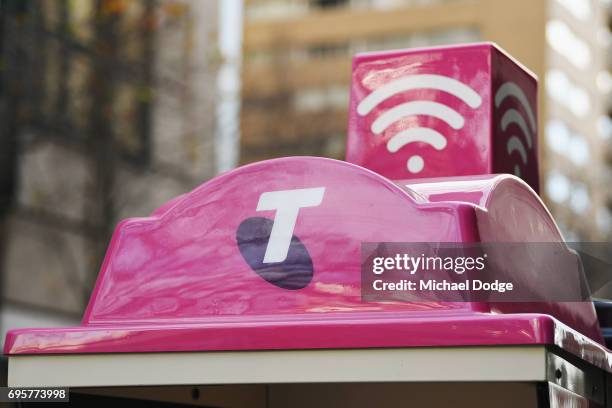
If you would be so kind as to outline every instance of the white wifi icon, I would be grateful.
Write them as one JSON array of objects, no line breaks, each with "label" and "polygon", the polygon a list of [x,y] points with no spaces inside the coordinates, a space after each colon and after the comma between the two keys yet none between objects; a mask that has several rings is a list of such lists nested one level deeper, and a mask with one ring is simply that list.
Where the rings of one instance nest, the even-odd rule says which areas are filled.
[{"label": "white wifi icon", "polygon": [[[516,83],[508,81],[501,85],[495,95],[495,104],[496,108],[500,107],[506,98],[513,97],[521,104],[526,114],[529,126],[521,113],[517,110],[513,108],[507,109],[500,120],[501,130],[505,132],[508,127],[512,124],[516,124],[521,130],[527,143],[527,148],[533,149],[533,138],[537,131],[535,116],[526,96],[522,90]],[[523,165],[527,165],[528,159],[526,148],[522,140],[517,135],[512,135],[508,140],[506,147],[508,157],[515,151],[519,153]],[[520,167],[517,163],[514,168],[514,175],[521,177]]]},{"label": "white wifi icon", "polygon": [[[481,96],[469,86],[455,79],[446,76],[430,74],[405,76],[392,81],[376,89],[361,101],[357,108],[357,113],[361,116],[366,116],[378,105],[396,94],[416,89],[433,89],[445,92],[455,96],[474,109],[478,108],[482,102]],[[423,100],[416,100],[399,104],[382,113],[371,125],[371,130],[375,135],[379,135],[395,122],[406,117],[418,115],[426,115],[435,117],[445,122],[454,129],[458,130],[462,129],[465,123],[464,117],[454,109],[438,102]],[[415,127],[403,130],[394,135],[387,143],[387,150],[393,154],[409,143],[420,142],[427,143],[439,151],[444,149],[447,145],[447,140],[444,135],[435,129],[422,127]],[[418,155],[413,155],[408,159],[407,168],[412,173],[418,173],[423,170],[425,163],[423,158]]]}]

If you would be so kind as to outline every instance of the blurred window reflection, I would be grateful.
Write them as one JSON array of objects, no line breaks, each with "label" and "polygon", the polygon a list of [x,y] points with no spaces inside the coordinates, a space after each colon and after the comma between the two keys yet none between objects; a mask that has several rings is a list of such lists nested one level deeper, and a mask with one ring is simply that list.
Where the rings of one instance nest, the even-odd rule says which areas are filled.
[{"label": "blurred window reflection", "polygon": [[587,90],[581,86],[575,83],[569,78],[565,72],[557,69],[550,69],[546,75],[546,90],[549,96],[559,104],[567,108],[575,115],[579,117],[584,117],[590,112],[591,106],[591,102],[589,94]]},{"label": "blurred window reflection", "polygon": [[546,30],[546,38],[550,46],[558,53],[564,57],[579,69],[584,69],[588,67],[591,62],[592,58],[591,52],[588,44],[580,38],[571,30],[567,24],[560,20],[552,20],[547,23]]},{"label": "blurred window reflection", "polygon": [[596,216],[596,220],[598,227],[602,232],[607,233],[612,227],[612,215],[609,208],[602,207],[598,209]]},{"label": "blurred window reflection", "polygon": [[560,4],[568,11],[577,18],[584,21],[588,20],[592,15],[592,9],[591,0],[556,0]]},{"label": "blurred window reflection", "polygon": [[604,140],[608,140],[612,138],[612,119],[607,115],[603,115],[598,118],[597,123],[597,128],[600,138]]},{"label": "blurred window reflection", "polygon": [[579,214],[583,214],[587,212],[590,208],[590,199],[589,195],[588,188],[585,183],[577,182],[572,185],[570,204],[570,208],[575,212]]},{"label": "blurred window reflection", "polygon": [[546,128],[546,139],[548,147],[553,151],[570,159],[576,166],[583,166],[589,163],[591,155],[589,145],[585,137],[578,133],[571,131],[567,125],[560,120],[555,119],[548,121]]},{"label": "blurred window reflection", "polygon": [[561,203],[565,202],[569,198],[570,194],[570,188],[571,188],[569,179],[564,175],[556,171],[551,171],[547,177],[546,186],[546,191],[548,195],[554,202]]}]

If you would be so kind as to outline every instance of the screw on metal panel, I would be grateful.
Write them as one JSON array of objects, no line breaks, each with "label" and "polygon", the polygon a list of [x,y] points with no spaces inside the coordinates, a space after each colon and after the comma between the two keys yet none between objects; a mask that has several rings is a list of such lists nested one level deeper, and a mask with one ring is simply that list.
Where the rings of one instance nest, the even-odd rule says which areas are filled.
[{"label": "screw on metal panel", "polygon": [[555,377],[558,379],[560,379],[562,376],[563,375],[561,369],[557,368],[555,371]]}]

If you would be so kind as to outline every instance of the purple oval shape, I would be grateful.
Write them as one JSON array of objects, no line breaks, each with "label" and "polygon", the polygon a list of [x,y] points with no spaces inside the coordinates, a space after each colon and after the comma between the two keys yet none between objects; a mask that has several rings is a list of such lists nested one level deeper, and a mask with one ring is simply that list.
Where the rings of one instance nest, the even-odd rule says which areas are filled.
[{"label": "purple oval shape", "polygon": [[291,290],[301,289],[307,286],[311,281],[314,273],[312,260],[306,248],[297,236],[293,235],[291,241],[286,259],[281,262],[264,264],[263,261],[274,221],[263,217],[250,217],[241,222],[236,233],[236,239],[238,247],[244,259],[254,271],[266,281],[280,288]]}]

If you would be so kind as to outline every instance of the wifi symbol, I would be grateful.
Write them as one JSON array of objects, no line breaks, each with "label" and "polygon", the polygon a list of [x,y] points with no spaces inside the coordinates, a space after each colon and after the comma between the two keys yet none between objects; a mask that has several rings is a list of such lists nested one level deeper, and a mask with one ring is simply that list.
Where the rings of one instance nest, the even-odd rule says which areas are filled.
[{"label": "wifi symbol", "polygon": [[[524,92],[516,83],[508,81],[501,85],[495,96],[495,104],[496,108],[500,107],[505,99],[509,97],[514,97],[521,104],[529,122],[529,127],[524,117],[519,111],[513,108],[506,110],[502,117],[500,122],[502,131],[505,132],[508,127],[512,124],[516,124],[522,132],[527,143],[527,147],[531,150],[533,147],[533,139],[536,134],[537,129],[536,124],[536,119],[533,111]],[[526,148],[522,140],[517,135],[512,135],[508,140],[506,147],[508,157],[515,151],[519,153],[523,165],[527,165],[528,159]],[[514,168],[514,175],[521,177],[520,167],[517,163]]]},{"label": "wifi symbol", "polygon": [[[470,87],[455,79],[441,75],[426,74],[402,77],[377,88],[360,102],[357,108],[357,113],[361,116],[366,116],[377,106],[394,95],[414,89],[432,89],[445,92],[455,96],[474,109],[478,108],[482,102],[480,95]],[[390,125],[403,118],[411,116],[422,115],[432,116],[445,122],[456,131],[462,129],[465,123],[464,117],[458,112],[452,108],[435,101],[418,100],[406,102],[393,107],[380,115],[371,125],[371,131],[376,135],[383,133]],[[415,127],[400,131],[387,142],[387,150],[393,154],[408,144],[416,142],[422,142],[430,145],[440,152],[447,146],[447,138],[435,129],[422,127]],[[410,172],[416,174],[423,170],[425,163],[423,158],[418,155],[412,155],[407,162],[407,167]]]}]

